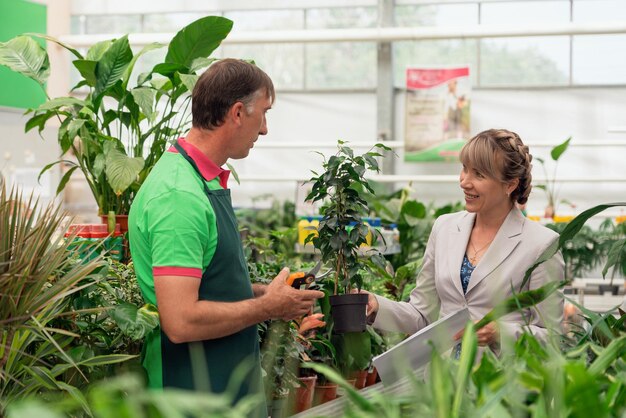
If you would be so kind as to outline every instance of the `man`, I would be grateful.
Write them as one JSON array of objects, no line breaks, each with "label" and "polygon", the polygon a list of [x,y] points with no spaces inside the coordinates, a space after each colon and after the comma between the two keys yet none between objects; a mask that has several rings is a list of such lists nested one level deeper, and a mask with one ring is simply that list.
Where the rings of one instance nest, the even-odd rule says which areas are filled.
[{"label": "man", "polygon": [[[150,387],[174,387],[224,393],[236,367],[246,369],[236,400],[248,394],[261,394],[258,338],[256,324],[268,319],[292,319],[305,315],[323,292],[293,289],[284,282],[290,273],[286,268],[268,285],[251,284],[227,185],[229,172],[220,168],[229,159],[245,158],[259,136],[267,134],[266,114],[275,98],[272,80],[258,67],[240,60],[225,59],[215,63],[199,78],[192,95],[192,127],[185,139],[181,139],[162,156],[144,183],[132,205],[129,217],[130,246],[139,283],[145,299],[157,305],[160,315],[161,330],[147,337],[144,359]],[[259,416],[267,415],[262,404],[257,412]]]}]

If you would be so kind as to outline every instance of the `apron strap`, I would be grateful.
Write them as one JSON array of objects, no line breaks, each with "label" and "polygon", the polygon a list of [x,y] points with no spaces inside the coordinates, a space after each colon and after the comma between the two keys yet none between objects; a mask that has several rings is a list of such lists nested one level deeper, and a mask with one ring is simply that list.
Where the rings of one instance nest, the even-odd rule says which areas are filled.
[{"label": "apron strap", "polygon": [[210,192],[202,175],[198,167],[195,162],[187,153],[178,142],[177,140],[174,145],[175,149],[187,160],[194,169],[200,178],[206,194],[210,196]]}]

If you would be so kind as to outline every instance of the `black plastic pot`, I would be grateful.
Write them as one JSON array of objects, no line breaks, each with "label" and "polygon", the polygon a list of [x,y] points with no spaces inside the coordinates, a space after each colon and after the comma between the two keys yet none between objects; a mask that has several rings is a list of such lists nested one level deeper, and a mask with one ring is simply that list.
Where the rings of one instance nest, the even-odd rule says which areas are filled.
[{"label": "black plastic pot", "polygon": [[358,332],[362,332],[366,330],[366,308],[368,300],[368,294],[356,294],[334,295],[329,297],[334,325],[333,330],[335,333]]}]

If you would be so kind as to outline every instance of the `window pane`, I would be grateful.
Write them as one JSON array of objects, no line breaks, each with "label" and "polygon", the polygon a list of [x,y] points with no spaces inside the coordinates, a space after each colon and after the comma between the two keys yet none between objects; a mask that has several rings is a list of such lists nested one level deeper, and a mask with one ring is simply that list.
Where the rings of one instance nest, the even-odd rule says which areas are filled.
[{"label": "window pane", "polygon": [[588,22],[611,21],[626,20],[626,2],[623,0],[575,0],[574,3],[573,14],[574,22]]},{"label": "window pane", "polygon": [[303,88],[303,45],[299,44],[268,44],[264,45],[223,45],[222,57],[228,57],[244,59],[251,59],[272,78],[274,84],[277,89],[299,89]]},{"label": "window pane", "polygon": [[226,12],[223,16],[234,21],[233,31],[277,30],[303,29],[304,13],[302,10],[265,10],[263,11],[248,11]]},{"label": "window pane", "polygon": [[305,45],[306,55],[306,87],[310,89],[359,88],[373,88],[376,84],[376,45],[372,43],[362,42],[357,43],[343,42],[336,43],[310,44]]},{"label": "window pane", "polygon": [[196,20],[206,16],[205,14],[199,13],[170,13],[168,14],[150,14],[144,15],[143,31],[149,33],[177,32],[185,26]]},{"label": "window pane", "polygon": [[84,15],[72,15],[70,18],[70,33],[73,34],[83,34],[85,29],[84,30],[85,26],[86,18]]},{"label": "window pane", "polygon": [[477,40],[439,40],[437,41],[407,41],[397,42],[393,44],[394,64],[394,85],[401,88],[405,87],[406,69],[408,67],[462,66],[465,65],[470,65],[470,76],[473,84],[476,80],[476,72]]},{"label": "window pane", "polygon": [[626,55],[623,53],[626,49],[626,35],[589,35],[587,36],[575,36],[573,42],[573,82],[579,84],[622,84],[626,83]]},{"label": "window pane", "polygon": [[86,16],[86,33],[89,34],[124,33],[137,33],[141,32],[141,15],[107,15],[95,16]]},{"label": "window pane", "polygon": [[424,5],[420,6],[412,5],[401,5],[395,7],[395,18],[396,26],[405,27],[434,26],[461,26],[474,25],[478,23],[478,8],[477,4],[453,4],[451,5]]},{"label": "window pane", "polygon": [[365,28],[376,27],[377,23],[377,12],[376,8],[370,7],[356,7],[352,8],[315,9],[310,9],[306,11],[306,29],[352,28]]},{"label": "window pane", "polygon": [[558,1],[544,1],[526,2],[520,1],[514,2],[492,3],[483,3],[481,9],[481,24],[532,24],[562,22],[569,22],[570,18],[569,1],[560,0]]},{"label": "window pane", "polygon": [[569,63],[569,37],[532,37],[530,38],[502,38],[486,39],[481,41],[480,64],[480,75],[481,85],[489,86],[508,85],[562,85],[568,83]]}]

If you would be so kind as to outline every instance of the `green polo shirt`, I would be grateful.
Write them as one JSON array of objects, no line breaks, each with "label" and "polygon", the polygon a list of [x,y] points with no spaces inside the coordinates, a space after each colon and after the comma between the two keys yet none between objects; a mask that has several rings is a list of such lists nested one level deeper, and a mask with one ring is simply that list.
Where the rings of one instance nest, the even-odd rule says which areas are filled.
[{"label": "green polo shirt", "polygon": [[[215,214],[201,184],[201,180],[193,168],[174,148],[163,154],[142,186],[134,200],[129,215],[129,234],[130,248],[137,277],[144,299],[148,302],[157,305],[154,286],[154,276],[163,275],[190,276],[200,279],[215,253],[218,237]],[[162,388],[161,348],[160,333],[157,331],[148,336],[144,350],[144,366],[148,372],[149,386],[155,388]],[[197,163],[204,177],[213,177],[205,182],[210,190],[224,189],[228,173],[213,164],[194,147],[182,139],[178,141]]]}]

